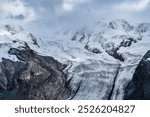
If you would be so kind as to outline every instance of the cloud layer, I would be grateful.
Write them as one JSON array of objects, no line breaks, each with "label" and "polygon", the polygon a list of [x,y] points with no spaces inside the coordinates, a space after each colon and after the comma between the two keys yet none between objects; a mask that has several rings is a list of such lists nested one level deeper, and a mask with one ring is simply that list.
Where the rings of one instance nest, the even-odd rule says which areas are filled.
[{"label": "cloud layer", "polygon": [[[150,2],[150,0],[141,0],[137,1],[130,1],[129,3],[129,1],[121,3],[116,6],[115,7],[119,9],[131,11],[141,11],[145,9],[149,6]],[[119,6],[118,7],[118,5],[119,5]]]},{"label": "cloud layer", "polygon": [[68,12],[73,10],[77,5],[82,4],[89,1],[90,0],[63,0],[62,4],[61,5],[63,11]]},{"label": "cloud layer", "polygon": [[31,22],[37,19],[36,13],[34,12],[33,8],[29,7],[26,3],[20,0],[1,0],[0,3],[0,21],[4,23],[14,23],[18,24],[16,23],[26,24]]}]

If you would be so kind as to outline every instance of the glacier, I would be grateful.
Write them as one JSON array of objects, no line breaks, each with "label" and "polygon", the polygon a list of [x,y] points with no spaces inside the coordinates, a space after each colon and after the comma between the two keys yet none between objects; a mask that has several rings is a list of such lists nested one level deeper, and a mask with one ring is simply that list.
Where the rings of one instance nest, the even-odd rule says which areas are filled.
[{"label": "glacier", "polygon": [[[50,74],[39,66],[39,73],[35,73],[37,74],[38,77],[34,77],[34,81],[28,73],[33,66],[34,66],[34,62],[32,60],[29,62],[23,59],[26,55],[22,55],[20,59],[17,53],[13,54],[12,49],[16,49],[21,52],[25,49],[29,48],[34,51],[37,55],[41,62],[45,60],[43,57],[52,57],[56,60],[61,63],[65,66],[61,72],[56,68],[51,65],[51,69],[56,70],[58,74],[62,74],[62,78],[55,78],[63,81],[60,88],[65,95],[61,97],[55,94],[51,97],[48,93],[50,89],[46,87],[38,88],[39,91],[32,89],[32,92],[38,92],[38,93],[34,95],[30,95],[30,99],[62,99],[85,100],[121,100],[125,98],[126,92],[126,88],[130,83],[139,64],[143,57],[149,49],[150,45],[150,23],[131,24],[123,19],[117,19],[119,20],[107,21],[100,21],[95,23],[91,26],[87,26],[80,28],[77,30],[61,28],[60,30],[56,31],[45,38],[39,38],[33,34],[25,31],[21,26],[17,27],[9,25],[2,25],[0,28],[0,58],[3,63],[4,58],[10,60],[14,62],[21,62],[29,65],[26,71],[22,72],[25,74],[26,73],[29,75],[23,77],[23,80],[20,76],[19,80],[32,81],[32,86],[37,83],[39,79],[43,79],[46,76],[41,76],[41,78],[38,75],[42,72],[47,75]],[[0,85],[0,91],[5,90],[9,92],[15,91],[12,89],[8,90],[6,86]],[[6,79],[1,78],[0,84],[4,83]],[[54,84],[49,88],[51,88],[58,83]],[[31,57],[33,60],[37,58]],[[44,93],[39,93],[41,90]],[[58,91],[60,93],[58,90],[54,90],[54,92]],[[41,95],[48,95],[45,97]],[[55,98],[57,96],[60,98]],[[49,92],[53,92],[52,90]],[[61,79],[64,78],[65,80]]]}]

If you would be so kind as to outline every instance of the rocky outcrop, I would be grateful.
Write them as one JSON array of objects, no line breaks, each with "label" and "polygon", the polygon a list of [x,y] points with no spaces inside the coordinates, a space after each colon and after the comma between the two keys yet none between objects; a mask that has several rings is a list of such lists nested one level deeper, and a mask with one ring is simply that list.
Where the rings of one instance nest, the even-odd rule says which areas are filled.
[{"label": "rocky outcrop", "polygon": [[131,82],[130,82],[126,88],[125,92],[125,96],[124,99],[135,100],[146,100],[148,99],[149,101],[150,97],[150,61],[148,59],[150,56],[150,51],[148,51],[143,58],[139,64],[133,76],[133,78]]},{"label": "rocky outcrop", "polygon": [[11,60],[7,59],[2,59],[2,62],[0,62],[0,99],[48,99],[46,100],[53,99],[66,99],[70,96],[69,90],[66,86],[67,78],[66,80],[66,75],[63,71],[63,69],[67,66],[63,64],[62,64],[53,58],[48,56],[42,56],[31,50],[27,44],[25,44],[26,46],[21,49],[11,48],[8,53],[12,55],[16,55],[19,61],[20,62],[15,62]]}]

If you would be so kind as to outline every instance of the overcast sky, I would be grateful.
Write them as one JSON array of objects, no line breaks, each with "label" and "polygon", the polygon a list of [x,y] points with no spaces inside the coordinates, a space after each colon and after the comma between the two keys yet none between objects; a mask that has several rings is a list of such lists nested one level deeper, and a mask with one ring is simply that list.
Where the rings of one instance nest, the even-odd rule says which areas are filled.
[{"label": "overcast sky", "polygon": [[4,23],[11,24],[17,24],[21,25],[34,32],[39,32],[40,30],[44,31],[53,30],[59,27],[59,26],[72,27],[77,27],[82,25],[86,25],[104,19],[118,19],[123,18],[130,22],[150,22],[150,0],[0,0],[0,22],[6,24]]}]

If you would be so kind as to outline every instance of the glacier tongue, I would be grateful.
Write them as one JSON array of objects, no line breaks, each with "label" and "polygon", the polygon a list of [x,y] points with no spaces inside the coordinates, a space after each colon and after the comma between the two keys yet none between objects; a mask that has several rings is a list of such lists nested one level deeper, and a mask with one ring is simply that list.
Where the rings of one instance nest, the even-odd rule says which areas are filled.
[{"label": "glacier tongue", "polygon": [[71,76],[71,81],[69,85],[70,85],[69,87],[71,88],[72,92],[71,98],[74,99],[108,99],[110,96],[112,88],[114,84],[114,81],[120,65],[118,64],[108,63],[103,61],[91,59],[85,61],[81,63],[78,63],[75,67],[74,66],[70,72]]}]

